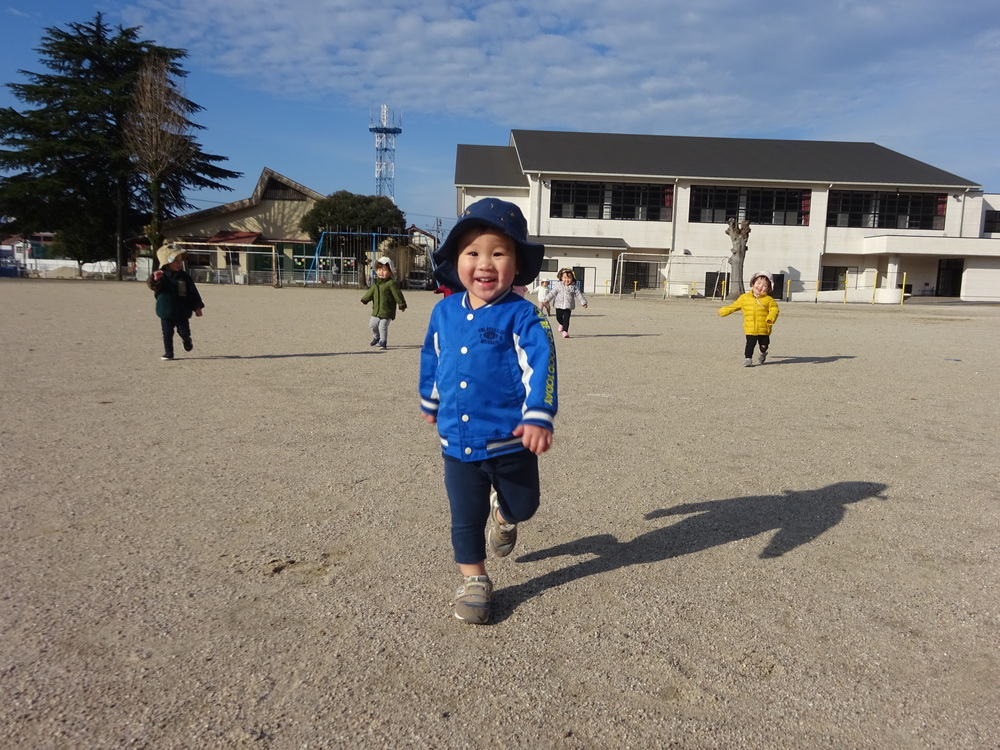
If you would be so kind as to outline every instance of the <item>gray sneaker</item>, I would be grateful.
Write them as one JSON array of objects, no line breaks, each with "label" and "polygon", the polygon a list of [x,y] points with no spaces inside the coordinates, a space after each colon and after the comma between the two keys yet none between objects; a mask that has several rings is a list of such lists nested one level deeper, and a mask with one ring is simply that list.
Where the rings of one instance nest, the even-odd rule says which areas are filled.
[{"label": "gray sneaker", "polygon": [[488,527],[487,538],[490,547],[497,557],[504,557],[510,554],[515,545],[517,537],[517,524],[499,524],[496,515],[499,509],[498,494],[494,489],[490,496],[490,519]]},{"label": "gray sneaker", "polygon": [[460,621],[472,624],[484,624],[489,620],[491,612],[491,605],[492,583],[488,576],[468,576],[464,578],[463,585],[458,588],[454,602],[454,617]]},{"label": "gray sneaker", "polygon": [[744,367],[752,367],[753,363],[752,358],[746,358],[744,361]]},{"label": "gray sneaker", "polygon": [[760,352],[758,358],[758,363],[761,365],[765,363],[767,356],[767,352]]}]

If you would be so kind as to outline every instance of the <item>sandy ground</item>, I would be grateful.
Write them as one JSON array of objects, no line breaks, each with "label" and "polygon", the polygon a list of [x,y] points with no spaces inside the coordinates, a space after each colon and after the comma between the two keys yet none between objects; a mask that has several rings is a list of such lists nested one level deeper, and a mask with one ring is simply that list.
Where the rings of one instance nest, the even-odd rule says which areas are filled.
[{"label": "sandy ground", "polygon": [[739,317],[718,319],[714,302],[594,299],[573,318],[573,338],[558,341],[561,406],[554,449],[542,459],[543,505],[509,558],[487,563],[497,587],[492,625],[466,626],[451,618],[450,600],[459,581],[451,556],[438,446],[433,431],[417,414],[418,352],[435,294],[411,291],[409,309],[391,326],[389,351],[373,351],[358,291],[203,287],[207,314],[193,322],[196,351],[163,363],[151,293],[140,283],[0,280],[2,599],[0,603],[0,719],[7,747],[28,748],[464,748],[1000,748],[1000,575],[998,452],[1000,306],[909,304],[903,307],[784,304],[767,366],[743,369]]}]

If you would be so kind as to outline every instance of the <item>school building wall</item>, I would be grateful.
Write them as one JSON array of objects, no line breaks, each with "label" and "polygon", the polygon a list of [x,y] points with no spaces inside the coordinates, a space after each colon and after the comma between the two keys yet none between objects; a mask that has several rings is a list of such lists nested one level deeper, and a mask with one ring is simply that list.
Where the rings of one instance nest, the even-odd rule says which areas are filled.
[{"label": "school building wall", "polygon": [[[1000,234],[982,234],[984,211],[1000,204],[1000,196],[975,191],[949,192],[943,230],[871,229],[826,226],[830,185],[826,184],[804,184],[795,186],[812,190],[808,226],[752,225],[744,267],[745,283],[756,270],[783,274],[795,292],[813,293],[825,267],[850,267],[849,284],[862,288],[878,287],[887,293],[874,295],[878,301],[899,301],[895,291],[906,273],[906,285],[917,294],[935,293],[939,259],[963,258],[961,299],[1000,301],[1000,285],[994,272],[1000,260]],[[622,239],[628,244],[627,252],[661,254],[670,252],[701,257],[729,256],[732,245],[724,224],[688,222],[692,184],[706,184],[712,180],[674,181],[672,221],[633,221],[550,217],[550,183],[557,176],[528,175],[528,188],[461,188],[458,193],[461,210],[482,197],[500,197],[517,204],[526,215],[530,234],[539,238]],[[546,258],[558,258],[561,265],[594,268],[593,279],[586,278],[584,292],[596,293],[612,275],[620,250],[591,251],[583,247],[547,247]],[[837,190],[887,191],[896,187],[836,185]],[[606,175],[573,175],[576,180],[607,181]],[[775,183],[759,182],[752,187],[789,187]],[[928,187],[923,192],[947,192],[942,188]]]}]

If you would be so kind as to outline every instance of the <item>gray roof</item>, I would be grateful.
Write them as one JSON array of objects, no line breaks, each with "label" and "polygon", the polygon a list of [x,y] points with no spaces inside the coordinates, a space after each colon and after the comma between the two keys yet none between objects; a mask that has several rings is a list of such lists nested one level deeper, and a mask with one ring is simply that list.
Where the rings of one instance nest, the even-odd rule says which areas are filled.
[{"label": "gray roof", "polygon": [[874,143],[587,133],[512,129],[509,147],[458,146],[456,165],[456,185],[526,187],[525,173],[542,173],[548,176],[579,177],[606,175],[619,178],[680,179],[712,179],[909,187],[981,188],[980,185]]},{"label": "gray roof", "polygon": [[504,187],[528,188],[528,181],[519,164],[517,152],[513,148],[507,147],[468,145],[459,144],[457,148],[455,180],[456,186]]}]

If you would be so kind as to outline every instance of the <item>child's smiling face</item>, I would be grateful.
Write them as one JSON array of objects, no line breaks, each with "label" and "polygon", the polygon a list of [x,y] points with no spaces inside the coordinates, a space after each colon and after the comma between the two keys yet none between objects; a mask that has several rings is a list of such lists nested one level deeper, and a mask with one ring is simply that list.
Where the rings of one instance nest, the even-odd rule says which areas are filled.
[{"label": "child's smiling face", "polygon": [[752,288],[755,294],[758,296],[769,294],[771,285],[767,278],[763,276],[758,276],[754,281]]},{"label": "child's smiling face", "polygon": [[500,232],[489,229],[474,229],[462,240],[471,239],[463,248],[458,255],[456,266],[459,279],[468,292],[472,307],[477,308],[490,303],[500,297],[512,286],[517,270],[516,246],[512,238]]},{"label": "child's smiling face", "polygon": [[391,277],[391,271],[388,265],[378,265],[376,268],[376,277],[383,279]]}]

